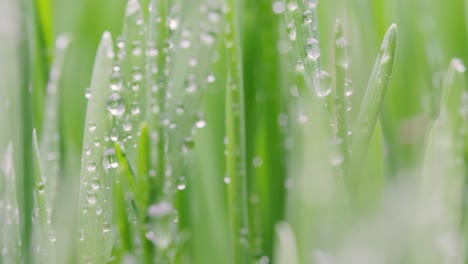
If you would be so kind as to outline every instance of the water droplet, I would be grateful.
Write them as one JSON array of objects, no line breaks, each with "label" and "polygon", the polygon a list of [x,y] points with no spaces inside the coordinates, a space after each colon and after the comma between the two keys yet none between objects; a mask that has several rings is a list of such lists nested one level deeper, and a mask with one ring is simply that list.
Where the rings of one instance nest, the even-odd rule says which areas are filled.
[{"label": "water droplet", "polygon": [[290,11],[294,11],[298,9],[298,4],[294,1],[292,1],[288,3],[287,6],[288,10]]},{"label": "water droplet", "polygon": [[88,129],[91,133],[92,132],[96,130],[96,124],[94,122],[90,122],[89,124],[88,122]]},{"label": "water droplet", "polygon": [[142,54],[142,50],[141,45],[139,41],[136,41],[131,44],[131,51],[133,56],[140,56]]},{"label": "water droplet", "polygon": [[179,45],[181,48],[185,49],[190,47],[191,46],[191,42],[188,40],[182,40]]},{"label": "water droplet", "polygon": [[174,209],[171,203],[169,203],[164,201],[159,203],[151,205],[148,209],[148,214],[150,217],[154,217],[158,218],[161,217],[166,216],[172,213]]},{"label": "water droplet", "polygon": [[132,130],[132,126],[131,122],[126,121],[126,123],[125,121],[122,125],[122,129],[126,132],[128,132]]},{"label": "water droplet", "polygon": [[97,206],[99,207],[96,207],[96,215],[98,215],[98,216],[102,214],[103,210],[101,206]]},{"label": "water droplet", "polygon": [[263,164],[263,160],[262,158],[257,156],[256,158],[255,156],[252,162],[253,166],[259,168],[257,167],[261,167]]},{"label": "water droplet", "polygon": [[206,125],[206,121],[202,119],[200,120],[198,120],[195,124],[196,127],[200,129],[205,127]]},{"label": "water droplet", "polygon": [[180,176],[182,177],[179,177],[177,187],[178,190],[185,190],[186,188],[187,182],[185,177],[184,176]]},{"label": "water droplet", "polygon": [[183,145],[182,150],[182,151],[185,155],[186,154],[191,150],[194,148],[195,144],[193,139],[191,138],[193,137],[189,137],[185,138]]},{"label": "water droplet", "polygon": [[209,76],[208,74],[207,81],[209,83],[213,83],[216,79],[214,75],[210,74]]},{"label": "water droplet", "polygon": [[272,8],[274,13],[277,14],[282,14],[284,11],[284,5],[282,1],[276,1],[275,3],[274,1]]},{"label": "water droplet", "polygon": [[298,122],[302,124],[303,124],[307,123],[308,119],[308,116],[303,112],[299,112],[298,118]]},{"label": "water droplet", "polygon": [[345,81],[345,95],[346,97],[350,97],[354,92],[351,86],[352,82],[351,80],[347,78]]},{"label": "water droplet", "polygon": [[302,16],[303,24],[307,25],[308,24],[312,23],[313,21],[312,12],[310,10],[306,10],[306,12],[305,10]]},{"label": "water droplet", "polygon": [[86,99],[90,99],[92,96],[91,89],[89,88],[88,87],[85,91],[85,97]]},{"label": "water droplet", "polygon": [[291,21],[291,23],[287,25],[289,26],[287,27],[289,39],[292,41],[296,41],[297,36],[297,32],[296,27],[294,21]]},{"label": "water droplet", "polygon": [[134,115],[138,115],[140,113],[140,109],[139,104],[138,102],[133,102],[131,108],[131,113]]},{"label": "water droplet", "polygon": [[228,176],[224,177],[224,178],[223,180],[225,184],[229,184],[231,181],[230,177],[226,177]]},{"label": "water droplet", "polygon": [[91,183],[91,187],[94,191],[95,190],[99,189],[100,186],[98,182],[93,182]]},{"label": "water droplet", "polygon": [[124,114],[125,110],[125,105],[120,95],[119,94],[115,92],[108,96],[107,103],[106,107],[110,114],[116,116],[121,116]]},{"label": "water droplet", "polygon": [[170,29],[170,30],[174,31],[175,30],[179,27],[179,22],[180,24],[179,20],[171,18],[169,19],[168,20],[168,25]]},{"label": "water droplet", "polygon": [[51,230],[49,233],[49,241],[54,242],[56,241],[56,238],[55,231]]},{"label": "water droplet", "polygon": [[104,151],[104,166],[106,169],[110,169],[117,168],[118,166],[115,150],[114,148],[109,148]]},{"label": "water droplet", "polygon": [[296,72],[301,73],[299,72],[303,72],[305,67],[303,62],[300,61],[296,64],[295,68]]},{"label": "water droplet", "polygon": [[87,199],[88,203],[92,205],[96,204],[97,200],[97,197],[93,195],[89,195]]},{"label": "water droplet", "polygon": [[466,68],[462,61],[459,59],[454,59],[453,58],[452,63],[456,71],[460,73],[464,73],[466,70]]},{"label": "water droplet", "polygon": [[90,173],[91,172],[96,170],[96,164],[93,162],[89,162],[87,165],[87,169]]},{"label": "water droplet", "polygon": [[307,0],[308,7],[311,9],[315,9],[316,8],[318,4],[318,0]]},{"label": "water droplet", "polygon": [[203,43],[207,45],[212,45],[215,41],[215,34],[212,32],[203,32],[202,34],[201,32],[200,38]]},{"label": "water droplet", "polygon": [[325,71],[320,71],[315,74],[314,79],[314,85],[315,91],[318,97],[322,98],[328,96],[331,92],[331,78],[329,74]]},{"label": "water droplet", "polygon": [[307,55],[311,60],[315,61],[320,57],[321,53],[320,47],[319,46],[319,42],[317,39],[313,38],[309,38],[306,42],[306,49]]}]

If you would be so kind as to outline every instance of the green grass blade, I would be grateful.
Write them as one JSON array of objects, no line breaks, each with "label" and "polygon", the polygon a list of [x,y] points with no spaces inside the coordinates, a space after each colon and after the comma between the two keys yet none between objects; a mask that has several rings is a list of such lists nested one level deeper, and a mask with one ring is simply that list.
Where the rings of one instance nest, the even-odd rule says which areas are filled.
[{"label": "green grass blade", "polygon": [[[131,169],[130,165],[125,155],[122,151],[120,144],[115,143],[116,155],[119,165],[116,174],[116,178],[113,184],[113,193],[114,215],[114,221],[117,226],[118,232],[120,236],[121,250],[121,255],[130,254],[134,248],[134,241],[132,228],[135,226],[130,223],[131,216],[129,216],[129,200],[131,201],[135,199],[137,192],[135,181],[134,173]],[[131,197],[127,199],[126,193],[129,189]]]},{"label": "green grass blade", "polygon": [[11,103],[15,108],[14,112],[21,121],[17,124],[13,124],[17,130],[13,134],[14,141],[13,145],[15,158],[14,158],[16,177],[16,184],[18,201],[20,230],[22,251],[22,261],[29,264],[32,260],[32,225],[33,205],[34,201],[33,197],[34,171],[32,147],[32,133],[35,120],[33,116],[34,105],[33,104],[33,96],[30,89],[33,78],[33,74],[34,70],[32,66],[31,41],[28,37],[30,32],[28,26],[30,23],[28,15],[33,12],[31,4],[27,1],[21,1],[16,8],[20,8],[25,12],[22,14],[17,14],[22,18],[15,22],[22,24],[17,30],[20,30],[17,36],[17,47],[14,51],[20,63],[16,70],[20,73],[16,90]]},{"label": "green grass blade", "polygon": [[[284,115],[284,104],[285,100],[282,96],[283,87],[282,83],[288,74],[283,71],[277,46],[280,42],[280,30],[284,30],[279,24],[284,21],[284,17],[272,12],[272,0],[261,0],[259,1],[244,1],[243,14],[242,42],[245,109],[246,117],[247,169],[249,191],[248,196],[249,204],[250,232],[249,246],[255,261],[263,262],[267,257],[270,262],[274,262],[273,256],[274,224],[284,218],[284,197],[285,165],[283,161],[284,157],[284,135],[282,131],[283,127],[278,124],[278,118]],[[273,4],[282,5],[282,1],[278,1]]]},{"label": "green grass blade", "polygon": [[[420,190],[421,214],[425,216],[426,221],[422,227],[424,237],[421,238],[420,252],[431,252],[431,254],[422,254],[418,255],[427,263],[439,263],[445,259],[451,258],[446,251],[437,251],[428,239],[440,237],[450,233],[458,234],[460,231],[463,191],[466,171],[463,163],[464,157],[464,118],[460,111],[463,107],[461,98],[465,88],[465,67],[459,59],[453,59],[444,80],[444,88],[442,94],[440,111],[430,130],[425,152],[424,165],[420,182]],[[440,213],[436,214],[425,208],[424,204],[434,204]],[[456,243],[462,238],[456,237]]]},{"label": "green grass blade", "polygon": [[335,52],[335,84],[336,86],[335,93],[337,132],[337,139],[339,142],[340,150],[343,160],[341,167],[344,173],[346,173],[350,154],[350,135],[349,133],[351,128],[349,118],[348,108],[350,103],[349,98],[352,92],[349,89],[349,81],[346,77],[350,61],[348,53],[348,43],[344,35],[343,29],[340,20],[336,20],[334,44]]},{"label": "green grass blade", "polygon": [[[146,120],[148,123],[151,135],[155,134],[156,136],[152,136],[151,159],[153,161],[151,165],[152,169],[156,171],[156,175],[158,183],[156,186],[152,186],[152,192],[162,194],[162,189],[155,188],[163,186],[165,172],[166,170],[166,157],[165,140],[167,137],[166,128],[163,124],[164,120],[165,109],[167,94],[167,76],[168,70],[167,59],[169,55],[169,38],[168,15],[168,0],[163,0],[159,1],[155,0],[151,0],[150,5],[150,9],[148,23],[148,45],[147,49],[149,54],[147,63],[148,77],[147,102],[147,113]],[[156,53],[158,54],[156,59]]]},{"label": "green grass blade", "polygon": [[[332,247],[340,233],[340,222],[346,219],[346,211],[343,206],[345,197],[345,192],[341,178],[335,172],[332,166],[332,158],[330,149],[331,135],[330,127],[327,122],[325,111],[320,105],[319,99],[310,93],[301,97],[292,105],[290,137],[292,141],[288,163],[288,177],[286,185],[288,196],[286,210],[286,219],[295,234],[299,263],[310,263],[314,260],[310,251],[317,248],[324,249]],[[305,79],[298,83],[305,88]],[[334,230],[324,234],[325,230]]]},{"label": "green grass blade", "polygon": [[235,263],[249,263],[248,235],[249,229],[248,222],[247,199],[246,150],[244,100],[244,92],[240,43],[240,35],[238,20],[240,15],[238,3],[233,0],[227,0],[225,14],[226,21],[225,36],[227,68],[226,105],[226,165],[227,173],[226,177],[228,197],[228,208],[232,239],[234,244],[234,251]]},{"label": "green grass blade", "polygon": [[47,184],[47,204],[52,205],[55,196],[58,177],[60,170],[60,137],[59,118],[58,114],[59,108],[59,99],[60,83],[62,76],[62,69],[64,65],[70,42],[70,37],[67,35],[60,35],[56,41],[56,49],[47,87],[47,93],[45,107],[45,111],[42,128],[42,135],[39,140],[40,148],[41,164],[43,164],[44,177],[46,178]]},{"label": "green grass blade", "polygon": [[80,236],[84,239],[80,239],[80,258],[79,263],[85,263],[89,262],[98,263],[105,262],[109,256],[109,248],[110,242],[107,209],[107,193],[106,188],[107,178],[107,171],[104,167],[103,160],[105,147],[104,137],[108,129],[107,124],[107,114],[105,110],[109,93],[110,79],[113,63],[114,54],[113,47],[112,38],[109,32],[105,32],[103,36],[97,52],[90,92],[91,96],[88,102],[88,107],[86,115],[86,126],[84,134],[81,175],[80,184]]},{"label": "green grass blade", "polygon": [[4,20],[4,24],[9,25],[7,28],[0,29],[0,65],[0,77],[3,81],[0,85],[0,105],[4,106],[0,112],[0,122],[1,126],[0,139],[0,247],[4,254],[0,254],[0,263],[22,263],[22,256],[19,217],[17,213],[19,211],[16,184],[17,175],[15,175],[14,152],[14,135],[20,131],[15,129],[20,123],[21,117],[16,107],[18,99],[20,95],[21,79],[21,61],[18,52],[18,41],[21,36],[20,32],[21,18],[17,12],[21,4],[20,0],[0,1],[0,15]]},{"label": "green grass blade", "polygon": [[355,178],[359,176],[362,172],[361,168],[365,159],[380,112],[381,107],[393,69],[393,64],[396,56],[397,38],[397,27],[394,23],[387,32],[383,41],[372,72],[359,113],[353,133],[352,148],[353,154],[351,158],[352,162],[351,169],[351,177],[347,177],[348,184],[351,189],[351,195],[354,193],[353,188],[353,184],[359,184]]},{"label": "green grass blade", "polygon": [[[53,12],[51,2],[50,0],[34,0],[35,14],[37,23],[36,29],[38,32],[38,37],[41,41],[44,54],[47,55],[48,49],[52,48],[54,36],[53,35],[53,17],[54,19]],[[49,59],[51,57],[46,55],[45,59]]]},{"label": "green grass blade", "polygon": [[372,136],[362,172],[357,181],[356,201],[357,208],[357,212],[364,215],[377,208],[376,206],[382,201],[385,183],[385,176],[384,159],[383,132],[380,120],[378,120]]},{"label": "green grass blade", "polygon": [[298,258],[296,241],[295,238],[294,233],[290,226],[286,223],[283,222],[276,225],[276,236],[275,259],[275,263],[282,264],[296,264],[300,263]]},{"label": "green grass blade", "polygon": [[51,223],[50,208],[47,199],[47,192],[49,192],[48,179],[45,178],[42,171],[40,151],[38,145],[36,132],[34,129],[33,134],[34,164],[35,168],[35,189],[34,187],[35,202],[37,213],[37,220],[38,226],[36,226],[38,233],[38,238],[37,243],[39,247],[39,258],[41,262],[52,263],[56,263],[55,254],[55,248],[54,244],[56,239],[55,232],[52,228]]},{"label": "green grass blade", "polygon": [[129,0],[126,9],[125,13],[123,33],[117,44],[118,48],[118,71],[114,70],[113,77],[117,83],[113,87],[113,105],[108,110],[114,118],[115,129],[118,131],[120,141],[122,142],[129,159],[133,162],[136,156],[136,137],[131,135],[137,131],[142,120],[146,109],[146,73],[145,69],[146,57],[146,42],[147,38],[146,27],[144,19],[143,10],[139,0]]},{"label": "green grass blade", "polygon": [[144,123],[140,127],[140,134],[138,146],[138,163],[137,192],[135,194],[137,205],[137,213],[139,221],[140,234],[140,238],[142,242],[142,261],[149,264],[154,262],[154,254],[153,250],[154,248],[152,242],[147,237],[147,210],[151,195],[155,196],[156,194],[150,193],[150,183],[152,183],[150,178],[150,168],[149,145],[150,147],[148,126]]},{"label": "green grass blade", "polygon": [[137,193],[137,189],[135,181],[135,172],[133,171],[131,166],[126,156],[122,150],[122,146],[118,143],[116,143],[115,146],[117,159],[119,163],[119,169],[125,176],[126,180],[131,192],[134,196],[134,198]]}]

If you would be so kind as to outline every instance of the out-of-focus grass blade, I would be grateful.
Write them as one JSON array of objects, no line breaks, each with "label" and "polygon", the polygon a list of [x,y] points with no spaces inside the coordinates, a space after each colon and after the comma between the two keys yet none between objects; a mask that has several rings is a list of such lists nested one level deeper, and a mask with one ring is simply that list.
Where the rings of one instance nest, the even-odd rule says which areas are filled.
[{"label": "out-of-focus grass blade", "polygon": [[362,167],[364,163],[372,137],[373,132],[378,119],[381,107],[393,69],[393,64],[396,56],[397,40],[397,27],[394,23],[387,32],[383,41],[370,78],[355,126],[353,126],[352,153],[350,169],[351,176],[346,178],[348,186],[351,190],[351,196],[355,193],[356,184],[359,184],[358,178],[362,171]]},{"label": "out-of-focus grass blade", "polygon": [[16,188],[15,174],[13,162],[13,147],[11,143],[9,143],[2,154],[0,175],[3,177],[4,182],[2,188],[4,188],[0,201],[0,210],[1,214],[0,220],[1,224],[1,237],[0,244],[2,244],[2,249],[5,254],[1,255],[0,260],[4,263],[21,263],[22,259],[22,252],[21,247],[19,217],[17,213],[18,207],[16,192]]},{"label": "out-of-focus grass blade", "polygon": [[70,42],[70,37],[65,34],[59,36],[56,41],[56,49],[47,87],[47,94],[45,107],[45,111],[42,128],[42,135],[39,142],[40,146],[40,152],[42,168],[47,182],[47,204],[52,206],[56,191],[57,180],[60,170],[60,141],[59,116],[59,94],[58,96],[59,91],[62,69],[64,65],[67,52]]},{"label": "out-of-focus grass blade", "polygon": [[358,212],[364,214],[376,208],[375,206],[381,203],[385,183],[384,174],[384,158],[383,135],[382,126],[381,128],[380,120],[378,120],[372,136],[362,172],[362,174],[357,177],[357,188],[355,201],[357,206]]},{"label": "out-of-focus grass blade", "polygon": [[[225,172],[224,159],[224,146],[223,142],[225,135],[224,131],[225,109],[224,101],[226,80],[223,74],[226,68],[224,58],[222,57],[213,67],[216,81],[208,85],[204,95],[201,109],[205,114],[206,126],[198,131],[194,137],[195,147],[189,157],[186,171],[187,185],[184,191],[188,193],[189,198],[190,222],[190,228],[193,264],[201,264],[211,262],[231,264],[235,261],[232,250],[232,242],[230,238],[226,201],[225,183],[222,178]],[[221,144],[212,144],[219,141]]]},{"label": "out-of-focus grass blade", "polygon": [[[321,104],[315,96],[310,93],[304,93],[293,106],[290,124],[292,131],[290,135],[292,142],[289,159],[288,177],[286,185],[287,193],[286,219],[294,232],[296,238],[299,263],[310,263],[314,261],[311,251],[315,249],[326,250],[334,244],[340,233],[340,221],[346,218],[346,210],[344,210],[345,189],[339,175],[335,174],[332,165],[330,146],[332,138],[329,124]],[[299,79],[298,85],[305,86],[305,76]]]},{"label": "out-of-focus grass blade", "polygon": [[228,0],[224,3],[228,6],[225,12],[226,21],[225,32],[227,71],[226,100],[226,169],[227,173],[226,178],[227,183],[228,206],[228,211],[231,228],[231,232],[234,249],[234,253],[235,263],[240,264],[249,262],[248,234],[249,230],[247,202],[246,149],[244,94],[240,39],[240,33],[238,21],[240,15],[238,2],[232,0]]},{"label": "out-of-focus grass blade", "polygon": [[[261,0],[259,1],[244,1],[242,12],[243,19],[242,42],[245,109],[246,115],[247,173],[249,190],[248,197],[250,228],[249,246],[254,259],[260,263],[268,259],[270,263],[274,261],[273,256],[274,224],[284,218],[284,186],[285,174],[284,151],[283,124],[278,123],[279,116],[284,117],[284,103],[287,99],[282,97],[283,88],[288,87],[281,84],[288,72],[283,71],[279,52],[276,44],[280,43],[280,30],[284,30],[279,24],[284,21],[284,17],[272,11],[272,0]],[[282,5],[281,1],[276,1],[274,5]]]},{"label": "out-of-focus grass blade", "polygon": [[2,81],[0,84],[0,103],[2,110],[0,113],[0,122],[1,126],[0,139],[0,247],[4,254],[0,254],[0,263],[22,263],[22,258],[19,217],[17,213],[18,209],[16,182],[13,147],[14,141],[14,135],[19,131],[14,129],[20,123],[21,117],[15,106],[20,92],[21,79],[19,67],[21,62],[18,53],[20,33],[20,15],[18,12],[21,1],[11,0],[8,1],[0,1],[0,15],[4,22],[5,27],[0,27],[0,72],[0,77]]},{"label": "out-of-focus grass blade", "polygon": [[[465,245],[462,244],[462,238],[459,234],[462,217],[462,203],[465,173],[464,156],[464,135],[465,123],[460,111],[467,107],[462,105],[462,95],[465,88],[465,81],[464,77],[465,67],[459,59],[453,59],[445,78],[439,115],[432,125],[430,130],[425,153],[424,165],[420,182],[420,214],[425,216],[425,224],[420,227],[423,231],[419,251],[415,251],[427,263],[439,263],[450,258],[451,263],[460,263],[463,254],[451,255],[450,252],[437,250],[435,243],[430,243],[431,239],[436,239],[453,234],[449,239],[458,246],[464,247],[460,251],[464,250]],[[432,204],[431,208],[427,208],[426,204]],[[434,214],[435,209],[438,213]]]},{"label": "out-of-focus grass blade", "polygon": [[79,263],[89,263],[87,262],[99,263],[107,261],[110,254],[110,231],[109,222],[107,199],[107,171],[103,164],[104,150],[105,146],[104,137],[108,127],[106,108],[107,99],[109,94],[109,87],[114,55],[112,38],[110,32],[105,32],[103,36],[97,52],[90,91],[91,95],[88,102],[88,107],[86,115],[86,126],[84,134],[81,175],[80,184],[80,212],[79,216],[80,238],[80,256]]},{"label": "out-of-focus grass blade", "polygon": [[290,226],[286,222],[281,222],[276,225],[276,234],[275,257],[275,263],[280,264],[298,264],[300,263],[298,258],[297,247],[295,238],[294,233]]},{"label": "out-of-focus grass blade", "polygon": [[[51,6],[51,0],[34,0],[34,5],[36,20],[39,23],[36,23],[37,36],[42,44],[43,52],[47,55],[48,49],[52,47],[54,38],[53,35],[54,30],[53,29],[53,14]],[[51,57],[47,56],[44,59],[48,59]]]},{"label": "out-of-focus grass blade", "polygon": [[33,137],[34,162],[35,170],[35,189],[34,187],[35,202],[37,213],[36,217],[38,225],[36,226],[37,230],[38,239],[36,242],[39,248],[39,254],[38,259],[46,263],[56,263],[55,254],[55,248],[54,244],[56,239],[55,232],[52,228],[51,224],[50,207],[48,206],[47,193],[49,191],[47,178],[44,177],[42,170],[40,153],[37,138],[36,130],[33,130]]}]

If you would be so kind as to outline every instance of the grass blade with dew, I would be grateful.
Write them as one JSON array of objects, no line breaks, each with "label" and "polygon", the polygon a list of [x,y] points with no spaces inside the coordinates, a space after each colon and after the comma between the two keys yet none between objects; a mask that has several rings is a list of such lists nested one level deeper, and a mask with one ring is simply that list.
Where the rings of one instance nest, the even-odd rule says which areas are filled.
[{"label": "grass blade with dew", "polygon": [[365,175],[362,175],[362,166],[364,163],[372,137],[373,132],[377,123],[381,107],[393,69],[393,64],[396,56],[397,40],[397,27],[394,23],[388,30],[383,41],[370,78],[355,126],[353,126],[353,136],[351,145],[353,153],[351,157],[350,174],[346,179],[351,195],[356,194],[356,185],[365,180]]},{"label": "grass blade with dew", "polygon": [[298,258],[296,241],[295,238],[294,233],[290,226],[287,223],[281,222],[276,225],[275,258],[275,263],[282,264],[298,264],[300,263]]},{"label": "grass blade with dew", "polygon": [[167,138],[166,129],[163,124],[165,109],[165,103],[167,96],[167,91],[169,44],[168,42],[169,38],[168,11],[168,0],[150,0],[148,20],[148,42],[147,49],[148,53],[147,68],[147,99],[146,120],[149,126],[149,131],[152,141],[150,153],[152,162],[151,169],[155,171],[156,176],[151,185],[152,191],[156,196],[162,195],[162,187],[164,180],[166,161],[166,156],[165,139]]},{"label": "grass blade with dew", "polygon": [[107,184],[107,171],[103,164],[104,148],[104,137],[107,131],[108,117],[106,111],[107,98],[109,93],[110,79],[113,63],[114,55],[112,38],[110,32],[105,32],[102,37],[97,53],[93,73],[90,92],[92,94],[88,100],[88,106],[86,116],[86,125],[84,133],[81,176],[80,183],[80,210],[79,214],[80,238],[80,256],[79,263],[89,263],[87,262],[99,263],[107,261],[110,254],[110,246],[109,218],[107,210],[108,206]]},{"label": "grass blade with dew", "polygon": [[[143,123],[140,127],[140,133],[138,145],[138,156],[137,177],[136,181],[137,187],[137,193],[135,193],[135,197],[137,206],[137,211],[140,233],[140,237],[142,245],[142,263],[147,263],[149,264],[154,262],[154,249],[153,244],[149,237],[147,228],[148,224],[148,204],[149,206],[151,192],[150,191],[150,150],[149,133],[147,124]],[[157,239],[159,239],[158,232],[153,236]],[[155,231],[159,232],[159,229]]]},{"label": "grass blade with dew", "polygon": [[54,242],[56,241],[55,232],[52,228],[51,223],[51,210],[50,205],[47,199],[47,194],[49,191],[48,179],[44,177],[42,166],[41,164],[42,160],[38,144],[36,129],[33,132],[33,148],[34,156],[35,178],[35,183],[34,194],[35,200],[36,218],[38,225],[34,226],[37,228],[37,244],[39,248],[39,255],[35,258],[47,263],[56,263]]},{"label": "grass blade with dew", "polygon": [[317,1],[292,0],[294,1],[284,1],[286,21],[289,41],[292,47],[293,60],[294,60],[296,71],[300,72],[304,71],[306,73],[308,86],[306,87],[318,97],[324,100],[323,107],[326,105],[328,96],[331,92],[331,88],[329,84],[330,80],[330,76],[326,72],[321,70],[320,60],[321,54],[318,26]]},{"label": "grass blade with dew", "polygon": [[343,28],[340,20],[337,19],[335,29],[335,37],[334,41],[335,55],[335,83],[336,87],[335,92],[335,99],[337,131],[337,138],[340,148],[340,154],[342,159],[341,166],[343,173],[347,173],[347,168],[350,157],[350,130],[351,128],[349,118],[348,108],[350,104],[349,97],[352,93],[350,89],[350,82],[346,77],[350,62],[348,51],[348,43],[344,35]]},{"label": "grass blade with dew", "polygon": [[129,0],[126,7],[123,34],[119,40],[117,45],[119,49],[117,54],[118,58],[118,72],[115,67],[113,79],[117,79],[117,84],[112,86],[114,90],[109,99],[110,105],[108,105],[108,110],[114,118],[114,128],[119,134],[119,140],[123,143],[129,159],[133,161],[136,155],[136,137],[131,136],[133,132],[137,131],[144,115],[146,99],[146,84],[145,80],[146,76],[145,68],[146,58],[146,26],[143,15],[143,8],[138,0]]},{"label": "grass blade with dew", "polygon": [[[423,168],[419,188],[420,214],[425,220],[425,224],[421,226],[423,236],[420,240],[419,249],[414,252],[431,252],[431,254],[419,254],[417,261],[427,263],[437,263],[448,260],[452,263],[462,263],[464,247],[460,249],[460,254],[453,255],[450,250],[438,250],[433,243],[427,242],[436,239],[448,239],[458,247],[463,246],[461,230],[462,206],[465,176],[464,153],[465,118],[462,114],[467,105],[462,105],[462,97],[465,87],[465,67],[460,59],[453,59],[444,80],[440,111],[430,130],[426,148]],[[436,214],[432,213],[435,207],[441,213]],[[431,208],[426,208],[426,204],[432,204]]]},{"label": "grass blade with dew", "polygon": [[69,45],[71,40],[69,36],[65,34],[58,37],[56,41],[56,49],[47,87],[47,94],[46,98],[45,111],[42,128],[42,135],[39,140],[41,163],[47,183],[47,204],[52,206],[55,195],[58,177],[60,170],[60,134],[58,110],[59,106],[59,95],[60,82],[62,74],[62,69],[64,65]]},{"label": "grass blade with dew", "polygon": [[240,14],[239,9],[239,4],[233,0],[227,0],[224,13],[226,21],[225,32],[227,71],[226,100],[226,150],[226,166],[227,174],[225,180],[227,184],[228,204],[228,211],[231,228],[231,232],[234,249],[234,253],[235,263],[240,264],[249,262],[250,255],[248,245],[249,228],[248,224],[247,195],[246,153],[244,94],[240,40],[239,19]]}]

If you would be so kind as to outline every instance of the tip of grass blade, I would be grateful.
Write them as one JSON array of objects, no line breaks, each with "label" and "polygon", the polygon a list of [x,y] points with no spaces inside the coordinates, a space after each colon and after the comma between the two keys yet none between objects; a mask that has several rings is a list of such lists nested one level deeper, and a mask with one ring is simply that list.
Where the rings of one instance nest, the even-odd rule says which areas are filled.
[{"label": "tip of grass blade", "polygon": [[126,11],[125,12],[126,16],[130,16],[134,14],[140,10],[141,8],[140,2],[137,0],[129,0],[126,7]]},{"label": "tip of grass blade", "polygon": [[297,249],[296,239],[293,231],[289,224],[285,222],[282,222],[277,224],[275,229],[276,233],[276,238],[275,263],[284,264],[288,263],[290,264],[299,263]]}]

